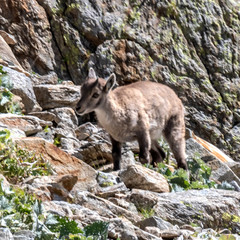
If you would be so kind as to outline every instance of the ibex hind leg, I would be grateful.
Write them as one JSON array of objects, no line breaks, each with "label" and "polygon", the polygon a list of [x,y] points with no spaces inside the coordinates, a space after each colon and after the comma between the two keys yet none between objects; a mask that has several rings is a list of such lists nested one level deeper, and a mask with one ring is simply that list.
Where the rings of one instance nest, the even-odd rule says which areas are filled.
[{"label": "ibex hind leg", "polygon": [[163,133],[173,153],[178,165],[178,168],[182,168],[186,170],[187,170],[187,165],[185,157],[185,127],[183,118],[180,117],[182,116],[177,116],[173,117],[169,120],[167,125],[164,130]]},{"label": "ibex hind leg", "polygon": [[139,159],[142,164],[149,164],[150,162],[150,151],[149,153],[151,146],[151,141],[149,132],[143,130],[143,131],[138,133],[137,136],[137,140],[139,144],[139,148],[140,150],[139,155]]},{"label": "ibex hind leg", "polygon": [[160,162],[161,162],[165,159],[166,155],[162,148],[160,146],[157,140],[152,140],[151,144],[151,148],[150,152],[152,157],[152,164],[153,166]]},{"label": "ibex hind leg", "polygon": [[112,154],[114,166],[113,170],[116,171],[120,169],[121,159],[121,146],[122,144],[114,139],[110,136],[110,137],[112,144]]}]

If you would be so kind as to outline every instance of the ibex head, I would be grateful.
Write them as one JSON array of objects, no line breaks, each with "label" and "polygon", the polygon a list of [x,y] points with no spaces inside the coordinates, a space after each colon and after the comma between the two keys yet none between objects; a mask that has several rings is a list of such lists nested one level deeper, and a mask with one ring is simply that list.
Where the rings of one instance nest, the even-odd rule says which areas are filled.
[{"label": "ibex head", "polygon": [[77,105],[77,106],[76,110],[79,115],[84,115],[84,114],[92,112],[103,104],[108,94],[116,83],[116,77],[114,73],[110,75],[110,77],[106,80],[97,77],[95,72],[93,68],[90,68],[89,71],[88,77],[81,87],[81,97]]}]

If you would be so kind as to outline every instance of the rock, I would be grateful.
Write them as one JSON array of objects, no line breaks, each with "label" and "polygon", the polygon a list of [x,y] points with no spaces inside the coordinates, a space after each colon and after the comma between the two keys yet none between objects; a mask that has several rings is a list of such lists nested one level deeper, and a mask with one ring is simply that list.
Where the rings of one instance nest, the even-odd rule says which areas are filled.
[{"label": "rock", "polygon": [[115,239],[117,238],[129,240],[138,240],[138,238],[135,232],[135,230],[133,225],[131,222],[124,219],[120,219],[116,218],[117,219],[112,219],[110,225],[110,229],[109,233],[110,237],[114,238]]},{"label": "rock", "polygon": [[78,180],[78,177],[73,175],[64,175],[62,176],[48,176],[38,177],[33,179],[31,178],[24,181],[25,188],[27,188],[29,193],[30,192],[35,195],[39,198],[44,201],[45,200],[51,201],[55,200],[62,201],[72,201],[72,196],[70,192]]},{"label": "rock", "polygon": [[236,161],[238,161],[239,163],[240,155],[239,147],[240,143],[240,137],[239,139],[240,131],[240,117],[239,113],[240,114],[239,110],[235,111],[238,112],[237,119],[238,124],[234,125],[234,127],[227,133],[226,138],[229,144],[231,145],[232,149],[232,153],[234,154]]},{"label": "rock", "polygon": [[15,45],[17,43],[15,37],[12,35],[2,30],[0,30],[0,34],[7,44],[11,45]]},{"label": "rock", "polygon": [[61,108],[55,108],[50,112],[52,113],[57,117],[56,120],[57,125],[58,123],[58,127],[67,128],[71,128],[75,129],[76,128],[78,124],[78,120],[76,115],[73,109],[68,107],[65,107]]},{"label": "rock", "polygon": [[1,124],[8,127],[6,128],[19,128],[17,129],[24,131],[27,136],[30,135],[34,134],[40,131],[41,131],[43,126],[51,126],[51,122],[46,122],[37,118],[38,117],[30,116],[24,116],[12,114],[1,114],[0,117],[0,124]]},{"label": "rock", "polygon": [[15,240],[34,240],[36,236],[36,234],[29,230],[23,230],[18,232],[17,232],[13,235],[14,239]]},{"label": "rock", "polygon": [[5,227],[7,228],[3,227],[1,227],[0,230],[0,239],[3,240],[14,240],[13,236],[9,228]]},{"label": "rock", "polygon": [[129,165],[135,165],[136,163],[135,159],[134,154],[129,148],[125,148],[123,147],[122,151],[121,166],[122,171],[123,169],[127,169]]},{"label": "rock", "polygon": [[145,230],[150,233],[158,237],[162,237],[164,239],[173,239],[178,237],[182,235],[182,232],[179,230],[174,229],[174,230],[170,231],[172,230],[162,230],[162,232],[159,228],[155,227],[146,227]]},{"label": "rock", "polygon": [[[30,2],[26,1],[25,0],[16,5],[14,1],[7,1],[3,0],[0,5],[0,8],[3,14],[1,14],[2,29],[11,34],[16,38],[16,43],[13,48],[15,56],[25,69],[31,72],[33,71],[43,75],[51,71],[55,68],[60,69],[61,65],[60,55],[52,35],[50,28],[49,22],[46,14],[43,8],[35,0]],[[57,66],[55,59],[58,59],[60,64]],[[62,60],[62,66],[64,66],[64,62]]]},{"label": "rock", "polygon": [[158,195],[154,193],[154,192],[137,189],[132,189],[131,194],[130,193],[129,199],[137,208],[138,209],[151,209],[157,204],[158,200]]},{"label": "rock", "polygon": [[49,212],[53,214],[56,214],[60,216],[66,216],[71,219],[75,220],[78,224],[80,228],[83,228],[83,224],[85,226],[92,223],[96,221],[107,221],[108,219],[101,216],[96,212],[84,207],[83,206],[62,201],[45,201],[44,203],[43,201],[44,208]]},{"label": "rock", "polygon": [[[194,140],[194,142],[195,146],[199,145],[199,146],[198,150],[202,151],[203,154],[204,152],[205,151],[201,149],[205,149],[206,150],[205,155],[213,156],[218,159],[222,162],[227,163],[234,162],[234,160],[225,154],[225,153],[215,146],[201,138],[197,136],[192,132],[188,129],[188,131],[190,131],[191,138],[190,139]],[[191,152],[191,147],[186,149],[189,150],[190,155],[193,157],[193,153]],[[196,152],[195,147],[193,147],[192,151],[195,150],[195,154]],[[208,158],[208,156],[204,157],[207,158]]]},{"label": "rock", "polygon": [[11,49],[2,36],[0,36],[0,56],[1,56],[0,58],[8,64],[17,66],[18,67],[22,69],[21,65],[20,64],[14,55]]},{"label": "rock", "polygon": [[106,173],[98,171],[97,180],[98,184],[102,187],[106,187],[115,185],[119,183],[120,181],[119,177],[116,176],[112,174],[108,173]]},{"label": "rock", "polygon": [[157,216],[166,220],[173,224],[177,224],[179,226],[186,224],[194,223],[205,228],[212,228],[216,229],[223,228],[226,226],[231,227],[233,233],[238,232],[240,228],[240,224],[238,221],[234,221],[235,217],[239,215],[240,211],[239,206],[235,204],[239,201],[240,195],[238,192],[231,191],[225,190],[219,190],[207,189],[205,190],[192,190],[179,193],[166,193],[158,195],[158,202],[153,208]]},{"label": "rock", "polygon": [[162,240],[162,238],[157,237],[136,227],[129,221],[125,219],[121,219],[117,218],[115,219],[111,219],[110,222],[109,228],[110,228],[109,232],[109,236],[115,239],[117,238],[129,240],[136,240],[140,239],[145,240]]},{"label": "rock", "polygon": [[149,218],[148,218],[141,221],[136,224],[142,229],[145,230],[146,227],[156,227],[160,230],[175,229],[176,231],[176,227],[175,227],[170,223],[158,217],[154,216]]},{"label": "rock", "polygon": [[50,127],[46,126],[42,131],[38,132],[32,136],[40,138],[42,138],[47,141],[51,143],[54,143],[54,137],[53,132]]},{"label": "rock", "polygon": [[121,180],[125,183],[127,187],[132,188],[142,189],[157,192],[168,192],[170,191],[169,186],[166,179],[160,174],[154,171],[142,166],[138,165],[129,165],[126,170],[121,171],[119,175],[120,175]]},{"label": "rock", "polygon": [[103,139],[101,140],[92,141],[88,142],[83,142],[85,143],[81,144],[81,148],[77,151],[82,155],[83,158],[83,161],[87,163],[93,167],[97,168],[104,164],[105,164],[108,162],[112,162],[112,155],[111,146],[109,142],[107,142]]},{"label": "rock", "polygon": [[120,197],[121,198],[116,198],[118,197],[116,193],[115,195],[117,196],[115,197],[111,197],[107,199],[116,205],[121,207],[127,210],[132,212],[137,215],[138,213],[137,209],[134,204],[133,204],[129,202],[125,199]]},{"label": "rock", "polygon": [[31,112],[31,116],[34,116],[45,121],[56,122],[58,121],[56,115],[54,113],[46,111],[43,111],[39,112]]},{"label": "rock", "polygon": [[[80,156],[78,154],[78,149],[79,149],[81,144],[80,143],[76,138],[67,138],[61,137],[60,142],[61,142],[60,144],[60,148],[66,152],[72,155],[78,157],[76,156]],[[80,160],[82,158],[81,156]]]},{"label": "rock", "polygon": [[29,137],[27,138],[23,138],[16,140],[18,146],[35,152],[42,155],[44,159],[50,163],[54,169],[54,170],[59,176],[69,174],[77,177],[78,181],[73,188],[72,192],[89,189],[88,190],[94,189],[97,183],[96,180],[96,175],[97,175],[96,171],[79,159],[71,156],[58,148],[54,145],[45,141],[45,140],[39,138]]},{"label": "rock", "polygon": [[3,67],[3,70],[7,72],[7,77],[9,80],[9,84],[11,84],[12,85],[11,90],[14,94],[21,97],[26,113],[37,111],[41,111],[42,110],[37,101],[34,93],[32,84],[31,79],[24,74],[11,69],[12,68],[7,67]]},{"label": "rock", "polygon": [[10,134],[11,138],[14,138],[12,139],[17,138],[26,137],[26,136],[25,132],[17,128],[11,128],[13,127],[8,128],[8,126],[4,124],[2,126],[0,123],[0,131],[5,130],[6,130],[6,129],[10,131]]},{"label": "rock", "polygon": [[226,181],[228,182],[235,181],[239,186],[240,184],[240,180],[238,176],[229,168],[227,164],[223,163],[218,160],[212,160],[214,161],[209,161],[208,164],[210,166],[212,170],[211,175],[211,179],[212,179],[217,182],[222,182]]},{"label": "rock", "polygon": [[80,98],[80,87],[78,86],[72,86],[62,85],[58,84],[60,85],[38,85],[34,86],[34,90],[37,100],[41,106],[44,110],[53,108],[64,107],[70,107],[75,108],[76,105]]},{"label": "rock", "polygon": [[95,211],[101,216],[107,218],[115,218],[119,216],[122,216],[132,222],[133,224],[139,221],[140,221],[141,218],[137,215],[123,208],[118,206],[111,202],[105,199],[96,196],[88,192],[78,192],[76,196],[75,197],[75,203],[80,205],[93,211]]},{"label": "rock", "polygon": [[230,168],[238,177],[239,179],[240,177],[240,163],[238,162],[229,162],[231,163],[227,163],[228,167],[230,167]]},{"label": "rock", "polygon": [[198,156],[210,166],[212,170],[211,177],[214,181],[218,182],[229,181],[227,182],[235,181],[239,184],[240,184],[240,180],[236,174],[228,167],[228,164],[234,164],[234,161],[230,158],[224,154],[220,154],[220,150],[216,150],[211,152],[206,148],[206,142],[202,140],[201,142],[199,137],[196,139],[192,138],[188,138],[186,142],[186,152],[188,156],[188,159],[193,159]]},{"label": "rock", "polygon": [[[78,152],[83,156],[84,161],[88,163],[92,166],[100,166],[108,162],[112,162],[112,156],[111,143],[108,135],[105,130],[97,126],[96,126],[89,122],[80,125],[75,131],[77,138],[80,140],[89,141],[85,143],[82,141],[82,145]],[[135,160],[134,155],[132,151],[130,151],[128,147],[123,147],[122,152],[121,169],[125,169],[129,165],[135,164]]]},{"label": "rock", "polygon": [[139,206],[143,208],[152,208],[154,211],[156,216],[174,225],[182,226],[193,223],[204,228],[220,229],[225,227],[226,225],[232,229],[232,233],[236,233],[239,231],[240,223],[232,219],[238,218],[240,210],[238,205],[236,204],[239,200],[240,196],[239,192],[224,190],[209,189],[201,190],[190,190],[182,192],[160,193],[162,194],[147,191],[134,189],[129,197],[130,201],[134,203],[139,209]]},{"label": "rock", "polygon": [[86,122],[88,123],[85,123],[81,125],[77,128],[76,128],[75,132],[78,139],[81,140],[85,140],[91,136],[91,135],[96,134],[99,132],[99,128],[91,123],[90,122]]},{"label": "rock", "polygon": [[[115,184],[116,185],[106,187],[98,188],[96,192],[96,195],[103,198],[107,199],[111,197],[114,197],[120,194],[124,194],[129,190],[124,183],[120,182],[121,183]],[[116,204],[116,201],[112,201],[112,202]],[[110,198],[109,200],[111,201]],[[119,206],[121,206],[120,204]]]},{"label": "rock", "polygon": [[0,174],[0,180],[3,188],[5,188],[5,189],[10,187],[10,184],[2,174]]},{"label": "rock", "polygon": [[73,140],[79,141],[76,138],[74,129],[70,128],[59,128],[57,127],[53,129],[53,134],[54,132],[55,137],[59,137],[59,139],[64,138],[75,139]]},{"label": "rock", "polygon": [[128,1],[124,4],[105,2],[100,0],[96,2],[79,0],[73,2],[61,2],[45,0],[21,1],[18,5],[12,0],[3,0],[0,4],[2,30],[15,37],[17,43],[11,48],[15,56],[24,68],[42,75],[51,74],[54,70],[62,79],[71,79],[78,84],[82,83],[87,75],[88,69],[93,65],[100,77],[106,77],[112,72],[116,73],[119,84],[148,79],[166,84],[174,89],[182,100],[186,109],[186,125],[195,131],[197,135],[216,145],[238,162],[240,151],[238,133],[239,125],[239,64],[239,20],[238,16],[239,6],[233,1],[200,2],[204,4],[188,0],[184,1],[177,1],[174,7],[170,1],[152,1],[148,4]]},{"label": "rock", "polygon": [[32,80],[34,85],[49,84],[54,85],[58,84],[58,77],[56,73],[54,72],[50,72],[46,75],[42,75],[42,76],[37,74],[33,74],[32,76]]}]

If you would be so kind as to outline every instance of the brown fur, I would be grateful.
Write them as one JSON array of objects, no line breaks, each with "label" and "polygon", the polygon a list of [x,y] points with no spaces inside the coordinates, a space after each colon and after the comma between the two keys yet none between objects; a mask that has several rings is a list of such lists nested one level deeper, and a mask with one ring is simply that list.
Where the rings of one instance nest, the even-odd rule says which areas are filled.
[{"label": "brown fur", "polygon": [[150,163],[150,152],[154,163],[161,161],[165,155],[163,151],[158,144],[157,140],[163,135],[168,142],[173,153],[178,163],[178,167],[187,168],[185,157],[185,136],[184,109],[182,103],[173,90],[166,86],[158,83],[150,82],[139,82],[117,88],[111,91],[111,89],[115,83],[115,76],[113,73],[107,81],[103,79],[97,79],[94,70],[90,68],[89,77],[82,87],[81,94],[81,98],[78,104],[77,111],[81,115],[95,110],[100,125],[110,134],[113,146],[114,170],[120,169],[121,151],[121,143],[128,141],[138,140],[140,151],[139,158],[142,163]]}]

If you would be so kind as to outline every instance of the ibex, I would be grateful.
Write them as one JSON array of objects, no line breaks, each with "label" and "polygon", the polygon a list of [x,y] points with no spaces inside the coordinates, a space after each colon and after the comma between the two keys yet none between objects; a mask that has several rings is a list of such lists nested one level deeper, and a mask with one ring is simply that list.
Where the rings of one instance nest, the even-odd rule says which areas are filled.
[{"label": "ibex", "polygon": [[187,169],[187,165],[185,159],[185,136],[184,109],[182,103],[173,90],[166,86],[161,84],[148,81],[142,81],[119,87],[112,89],[116,83],[116,77],[114,73],[106,80],[97,77],[94,70],[90,68],[88,77],[81,87],[81,98],[77,105],[76,112],[81,115],[95,111],[98,120],[100,124],[110,135],[112,146],[112,153],[114,164],[114,170],[120,170],[121,154],[121,146],[123,142],[138,140],[139,146],[139,159],[141,163],[150,163],[150,153],[152,157],[152,163],[161,162],[165,156],[164,152],[161,148],[158,143],[159,138],[163,135],[169,144],[176,160],[179,168]]}]

